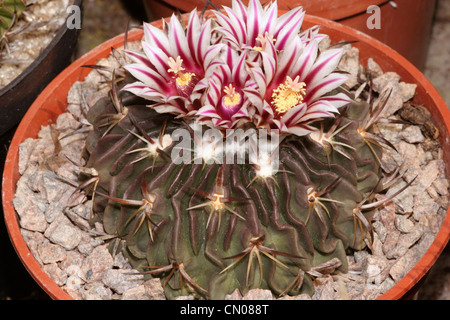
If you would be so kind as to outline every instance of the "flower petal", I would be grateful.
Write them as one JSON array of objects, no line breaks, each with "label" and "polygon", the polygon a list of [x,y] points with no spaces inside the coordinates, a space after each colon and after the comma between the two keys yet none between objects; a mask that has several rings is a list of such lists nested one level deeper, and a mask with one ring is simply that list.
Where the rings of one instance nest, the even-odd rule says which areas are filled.
[{"label": "flower petal", "polygon": [[348,77],[342,74],[338,73],[332,73],[327,76],[321,80],[314,86],[307,86],[305,101],[311,101],[311,102],[327,93],[328,93],[335,89],[347,81]]},{"label": "flower petal", "polygon": [[166,33],[162,30],[148,23],[143,23],[144,34],[144,38],[145,42],[149,43],[151,46],[159,48],[167,55],[169,56],[170,54],[170,50],[169,41]]},{"label": "flower petal", "polygon": [[330,49],[325,51],[320,54],[317,60],[312,67],[310,71],[303,81],[310,85],[314,87],[316,83],[335,70],[343,54],[343,50],[339,48],[340,49]]}]

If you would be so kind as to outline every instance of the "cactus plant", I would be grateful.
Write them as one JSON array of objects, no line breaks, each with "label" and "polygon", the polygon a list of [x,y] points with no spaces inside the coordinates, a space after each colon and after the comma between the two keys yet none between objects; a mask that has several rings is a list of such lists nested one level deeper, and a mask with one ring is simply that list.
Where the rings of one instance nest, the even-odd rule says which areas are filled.
[{"label": "cactus plant", "polygon": [[375,209],[405,189],[381,201],[374,196],[387,185],[379,161],[384,146],[390,144],[371,132],[371,127],[377,122],[389,95],[365,102],[352,100],[341,86],[347,78],[335,70],[342,54],[339,46],[320,52],[318,43],[323,37],[316,27],[301,32],[302,8],[296,8],[277,19],[276,2],[263,8],[258,1],[251,0],[248,7],[237,1],[223,13],[217,11],[215,18],[203,19],[193,10],[185,29],[174,15],[162,31],[148,24],[144,25],[143,52],[126,51],[127,55],[135,63],[126,65],[127,77],[116,82],[114,70],[110,95],[101,99],[89,110],[88,119],[94,127],[86,142],[86,165],[91,174],[81,176],[81,188],[88,188],[93,197],[93,221],[102,221],[106,232],[120,239],[120,248],[136,270],[150,277],[160,277],[168,299],[191,293],[203,298],[220,299],[238,289],[243,293],[252,288],[270,289],[275,295],[313,293],[315,270],[331,261],[339,261],[336,271],[347,272],[347,251],[370,247],[373,235],[370,221]]},{"label": "cactus plant", "polygon": [[0,43],[3,48],[4,39],[6,39],[6,34],[16,22],[19,17],[23,11],[25,7],[25,0],[1,0],[0,3]]}]

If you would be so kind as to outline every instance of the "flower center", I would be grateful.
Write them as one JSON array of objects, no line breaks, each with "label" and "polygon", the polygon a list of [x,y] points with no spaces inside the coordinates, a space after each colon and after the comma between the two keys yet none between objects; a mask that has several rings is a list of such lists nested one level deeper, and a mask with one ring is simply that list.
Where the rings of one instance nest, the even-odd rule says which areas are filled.
[{"label": "flower center", "polygon": [[229,84],[229,86],[225,86],[224,91],[226,95],[224,96],[223,101],[224,106],[228,109],[232,109],[238,105],[240,103],[241,99],[241,95],[238,93],[236,91],[232,84]]},{"label": "flower center", "polygon": [[299,82],[299,75],[293,80],[287,75],[286,81],[278,86],[272,93],[272,103],[275,107],[275,111],[280,114],[284,114],[290,109],[299,104],[303,102],[306,91],[304,87],[307,85],[303,82]]},{"label": "flower center", "polygon": [[176,60],[171,57],[169,58],[168,63],[169,68],[168,71],[173,73],[177,76],[175,78],[177,86],[182,87],[186,87],[190,85],[193,77],[195,77],[195,73],[186,72],[182,72],[186,70],[185,69],[182,65],[183,59],[181,59],[179,55],[176,59]]},{"label": "flower center", "polygon": [[217,198],[212,202],[213,207],[215,211],[219,211],[223,209],[224,207],[222,200],[222,199],[224,196],[225,195],[221,195],[216,193],[213,195]]},{"label": "flower center", "polygon": [[[258,36],[256,39],[256,41],[259,41],[261,45],[262,46],[255,46],[254,45],[253,50],[258,51],[264,51],[266,47],[267,41],[266,37],[268,36],[268,32],[266,31],[264,35],[260,34]],[[268,37],[272,43],[273,43],[277,40],[273,38],[273,36]]]}]

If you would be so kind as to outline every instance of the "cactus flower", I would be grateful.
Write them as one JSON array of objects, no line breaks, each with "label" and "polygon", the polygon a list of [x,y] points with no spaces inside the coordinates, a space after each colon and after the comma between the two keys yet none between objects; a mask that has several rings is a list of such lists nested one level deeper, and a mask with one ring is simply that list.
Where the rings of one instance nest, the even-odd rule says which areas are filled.
[{"label": "cactus flower", "polygon": [[161,113],[171,113],[183,116],[189,116],[198,108],[194,102],[200,97],[196,94],[204,87],[196,85],[207,76],[209,71],[216,63],[214,59],[223,45],[211,45],[211,19],[201,22],[195,10],[190,14],[186,32],[174,14],[164,31],[144,22],[144,37],[142,44],[144,53],[132,51],[127,51],[127,56],[135,62],[124,67],[139,81],[127,85],[124,89],[138,96],[154,101],[153,109]]}]

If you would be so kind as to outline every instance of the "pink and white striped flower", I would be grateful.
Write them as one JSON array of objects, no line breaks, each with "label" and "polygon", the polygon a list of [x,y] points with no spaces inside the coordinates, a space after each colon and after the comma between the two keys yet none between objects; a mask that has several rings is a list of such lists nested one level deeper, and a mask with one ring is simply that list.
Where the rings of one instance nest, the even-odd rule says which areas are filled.
[{"label": "pink and white striped flower", "polygon": [[207,81],[207,89],[202,100],[202,108],[198,110],[197,114],[199,122],[208,124],[210,126],[225,129],[231,129],[241,125],[246,122],[250,122],[250,116],[247,109],[250,102],[247,95],[250,93],[257,94],[256,82],[252,78],[247,67],[245,54],[239,54],[230,47],[226,47],[221,57],[220,63]]},{"label": "pink and white striped flower", "polygon": [[263,56],[263,67],[256,67],[251,70],[258,85],[259,94],[250,96],[253,105],[256,109],[254,119],[257,126],[281,130],[281,134],[288,134],[305,135],[315,130],[311,125],[312,122],[328,117],[334,117],[334,113],[339,113],[338,109],[351,101],[344,93],[332,93],[347,80],[346,76],[340,73],[334,72],[343,54],[343,49],[330,49],[320,53],[317,40],[310,39],[307,44],[300,42],[292,42],[285,50],[278,52],[272,46],[271,50],[266,50],[269,54]]},{"label": "pink and white striped flower", "polygon": [[278,7],[276,1],[264,7],[261,4],[259,0],[249,0],[248,8],[240,0],[232,0],[232,8],[226,7],[223,8],[226,14],[219,12],[215,12],[217,20],[219,26],[214,30],[221,34],[224,40],[238,50],[245,49],[253,49],[257,51],[264,50],[266,43],[266,39],[273,43],[277,50],[281,50],[285,49],[286,45],[297,38],[300,31],[305,13],[302,7],[296,7],[278,18]]},{"label": "pink and white striped flower", "polygon": [[215,59],[224,44],[211,45],[211,19],[201,22],[196,10],[190,12],[186,32],[177,18],[174,14],[163,30],[155,27],[150,24],[144,23],[144,38],[142,42],[143,52],[127,51],[127,56],[135,62],[124,67],[139,81],[126,85],[123,89],[136,95],[155,102],[152,106],[157,112],[166,112],[176,114],[180,116],[192,116],[199,107],[197,102],[204,87],[198,84],[203,78],[207,77],[217,62]]}]

